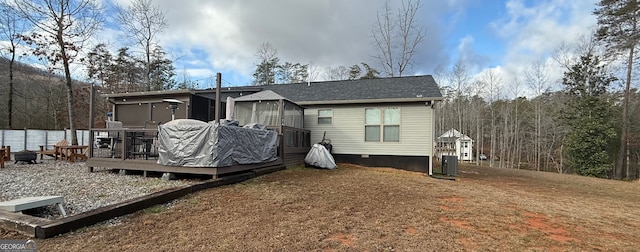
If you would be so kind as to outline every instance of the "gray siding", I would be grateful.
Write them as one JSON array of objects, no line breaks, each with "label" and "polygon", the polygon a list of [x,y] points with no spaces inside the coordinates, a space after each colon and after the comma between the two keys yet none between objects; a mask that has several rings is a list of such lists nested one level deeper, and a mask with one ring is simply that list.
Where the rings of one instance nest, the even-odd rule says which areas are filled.
[{"label": "gray siding", "polygon": [[[433,137],[431,112],[432,108],[421,103],[413,103],[411,104],[382,104],[360,105],[328,106],[309,106],[305,108],[304,128],[311,130],[311,142],[314,143],[321,141],[324,132],[326,131],[326,137],[332,141],[334,154],[379,155],[431,156],[432,156]],[[365,108],[384,108],[386,107],[399,107],[401,111],[400,138],[400,142],[364,142]],[[317,121],[318,109],[333,109],[333,118],[332,125],[318,125]]]}]

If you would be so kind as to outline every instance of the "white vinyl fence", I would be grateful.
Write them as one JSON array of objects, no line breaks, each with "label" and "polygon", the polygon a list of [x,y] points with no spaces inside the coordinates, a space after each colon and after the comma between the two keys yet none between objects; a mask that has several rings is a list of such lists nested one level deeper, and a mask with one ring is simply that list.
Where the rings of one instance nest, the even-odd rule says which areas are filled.
[{"label": "white vinyl fence", "polygon": [[[46,146],[45,149],[52,149],[56,143],[64,139],[71,142],[71,130],[50,130],[28,129],[24,130],[0,130],[0,145],[5,146],[10,146],[12,152],[16,152],[24,150],[37,151],[39,150],[39,146]],[[76,130],[79,145],[89,145],[89,130]]]}]

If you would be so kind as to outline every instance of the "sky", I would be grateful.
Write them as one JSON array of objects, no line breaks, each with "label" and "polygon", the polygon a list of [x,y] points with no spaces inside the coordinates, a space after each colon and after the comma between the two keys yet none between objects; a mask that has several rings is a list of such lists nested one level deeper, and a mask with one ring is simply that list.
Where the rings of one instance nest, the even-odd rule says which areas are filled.
[{"label": "sky", "polygon": [[[199,88],[213,87],[215,73],[222,73],[224,86],[251,85],[253,71],[258,60],[255,53],[263,43],[269,43],[275,47],[281,62],[296,62],[310,65],[313,70],[322,70],[328,67],[348,66],[365,62],[379,69],[372,58],[377,52],[372,45],[371,32],[376,20],[376,14],[383,9],[386,0],[316,0],[310,1],[288,0],[153,0],[165,13],[168,26],[158,37],[158,42],[174,61],[174,66],[179,77],[185,76],[199,83]],[[537,1],[521,0],[456,0],[444,1],[422,0],[421,7],[417,16],[418,24],[426,30],[425,37],[414,57],[415,65],[404,74],[409,75],[435,74],[437,66],[449,70],[455,61],[463,62],[474,77],[491,68],[500,74],[504,89],[508,89],[515,77],[521,77],[534,62],[547,62],[552,65],[551,53],[564,42],[571,42],[582,36],[595,26],[596,18],[592,13],[595,8],[596,0],[541,0]],[[95,41],[106,42],[115,49],[126,45],[126,37],[114,27],[114,13],[107,13],[107,24],[104,30],[98,34]],[[101,0],[104,6],[129,5],[130,0]],[[559,67],[549,67],[552,81],[561,79],[563,70]],[[401,0],[388,1],[393,10],[399,6]],[[315,80],[323,80],[323,74],[319,74]]]}]

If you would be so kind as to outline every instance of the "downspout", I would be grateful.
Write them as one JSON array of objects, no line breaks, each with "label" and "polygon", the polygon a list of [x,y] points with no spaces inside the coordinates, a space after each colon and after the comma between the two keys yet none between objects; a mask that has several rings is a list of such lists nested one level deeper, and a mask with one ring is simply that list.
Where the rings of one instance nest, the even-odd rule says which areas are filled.
[{"label": "downspout", "polygon": [[434,143],[435,133],[434,128],[435,124],[434,119],[434,111],[435,101],[432,101],[431,104],[430,108],[431,118],[431,129],[432,133],[431,136],[430,143],[432,150],[430,157],[428,169],[428,172],[429,176],[433,176],[434,149],[435,147]]}]

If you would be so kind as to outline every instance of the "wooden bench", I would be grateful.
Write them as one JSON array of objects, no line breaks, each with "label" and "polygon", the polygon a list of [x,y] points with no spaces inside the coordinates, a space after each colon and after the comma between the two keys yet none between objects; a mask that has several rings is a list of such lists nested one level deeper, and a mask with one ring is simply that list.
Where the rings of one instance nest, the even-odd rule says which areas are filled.
[{"label": "wooden bench", "polygon": [[40,148],[39,155],[40,153],[40,158],[42,161],[44,155],[50,156],[57,160],[58,156],[61,155],[62,155],[57,147],[62,146],[68,146],[69,144],[69,142],[65,139],[63,139],[55,144],[53,149],[49,150],[47,150],[45,146],[39,146]]},{"label": "wooden bench", "polygon": [[44,206],[56,204],[63,217],[66,217],[66,212],[61,204],[65,201],[62,196],[41,196],[39,197],[28,197],[16,199],[8,201],[0,202],[0,210],[3,210],[13,212],[20,212],[26,210]]}]

